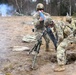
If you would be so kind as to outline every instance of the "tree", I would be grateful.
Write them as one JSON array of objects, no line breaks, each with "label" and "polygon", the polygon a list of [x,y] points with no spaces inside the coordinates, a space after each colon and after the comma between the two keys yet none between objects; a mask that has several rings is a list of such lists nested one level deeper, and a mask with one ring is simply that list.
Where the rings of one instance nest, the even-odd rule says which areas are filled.
[{"label": "tree", "polygon": [[36,2],[32,2],[32,0],[0,0],[0,3],[5,3],[12,4],[16,9],[18,13],[19,11],[19,13],[28,15],[32,13],[31,12],[35,11],[37,3],[43,3],[45,7],[45,11],[46,11],[52,15],[60,15],[58,16],[62,15],[65,16],[67,12],[71,15],[76,12],[76,0],[47,0],[50,2],[48,3],[47,4],[46,0],[36,0]]}]

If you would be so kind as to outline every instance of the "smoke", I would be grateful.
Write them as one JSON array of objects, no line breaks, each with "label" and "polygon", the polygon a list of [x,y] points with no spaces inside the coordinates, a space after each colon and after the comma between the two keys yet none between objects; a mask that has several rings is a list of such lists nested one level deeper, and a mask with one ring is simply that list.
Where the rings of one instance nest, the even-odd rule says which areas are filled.
[{"label": "smoke", "polygon": [[14,7],[7,4],[0,4],[0,15],[4,17],[5,16],[9,16],[13,15],[14,10],[15,11]]}]

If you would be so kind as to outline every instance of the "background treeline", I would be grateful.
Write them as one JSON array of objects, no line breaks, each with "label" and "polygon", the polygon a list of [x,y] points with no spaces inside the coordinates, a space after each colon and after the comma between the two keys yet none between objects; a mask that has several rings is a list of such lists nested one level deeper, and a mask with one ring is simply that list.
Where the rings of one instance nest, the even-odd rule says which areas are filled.
[{"label": "background treeline", "polygon": [[[45,11],[49,12],[51,15],[56,16],[65,16],[68,12],[70,16],[71,15],[75,15],[76,11],[76,0],[0,0],[0,4],[5,3],[7,3],[11,5],[11,4],[16,8],[17,12],[21,13],[19,14],[31,15],[31,12],[32,14],[35,10],[37,3],[41,2],[42,3],[43,3],[45,7]],[[33,1],[34,1],[34,2],[33,3]],[[46,1],[47,1],[47,2],[46,3]]]}]

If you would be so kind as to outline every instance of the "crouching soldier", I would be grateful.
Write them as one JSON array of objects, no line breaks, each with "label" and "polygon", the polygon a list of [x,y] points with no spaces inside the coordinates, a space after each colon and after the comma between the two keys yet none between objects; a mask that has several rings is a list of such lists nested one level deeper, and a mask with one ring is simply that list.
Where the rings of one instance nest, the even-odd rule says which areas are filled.
[{"label": "crouching soldier", "polygon": [[65,23],[64,32],[64,38],[62,42],[58,45],[57,50],[57,59],[58,65],[55,67],[54,71],[60,72],[58,71],[64,71],[65,70],[66,60],[66,47],[71,43],[76,43],[76,39],[75,35],[74,37],[76,28],[74,23],[71,17],[67,16],[69,17],[66,17],[66,22],[68,23]]}]

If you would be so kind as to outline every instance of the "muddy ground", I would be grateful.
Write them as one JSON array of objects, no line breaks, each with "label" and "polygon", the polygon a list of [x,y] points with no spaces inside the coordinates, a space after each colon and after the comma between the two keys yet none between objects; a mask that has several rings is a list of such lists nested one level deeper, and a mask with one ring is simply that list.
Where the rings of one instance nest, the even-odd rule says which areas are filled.
[{"label": "muddy ground", "polygon": [[[30,35],[35,34],[32,31],[33,25],[31,24],[32,19],[29,15],[28,17],[26,16],[14,16],[12,17],[0,17],[0,75],[76,75],[76,57],[72,59],[70,58],[72,61],[68,60],[69,65],[68,63],[66,66],[66,70],[62,72],[54,72],[53,70],[57,62],[56,61],[56,57],[54,56],[56,53],[53,45],[51,41],[50,44],[50,52],[45,52],[45,43],[43,39],[43,43],[41,47],[39,55],[37,61],[36,65],[36,69],[32,70],[31,68],[33,55],[31,53],[29,56],[28,51],[12,51],[13,46],[26,46],[30,48],[30,49],[34,46],[34,42],[32,43],[26,43],[22,41],[23,36],[27,35],[28,34],[32,34]],[[70,45],[70,47],[68,47],[68,51],[70,48],[71,52],[72,52],[76,50],[76,45]],[[59,19],[60,21],[60,18],[54,17],[53,18],[58,20]]]}]

